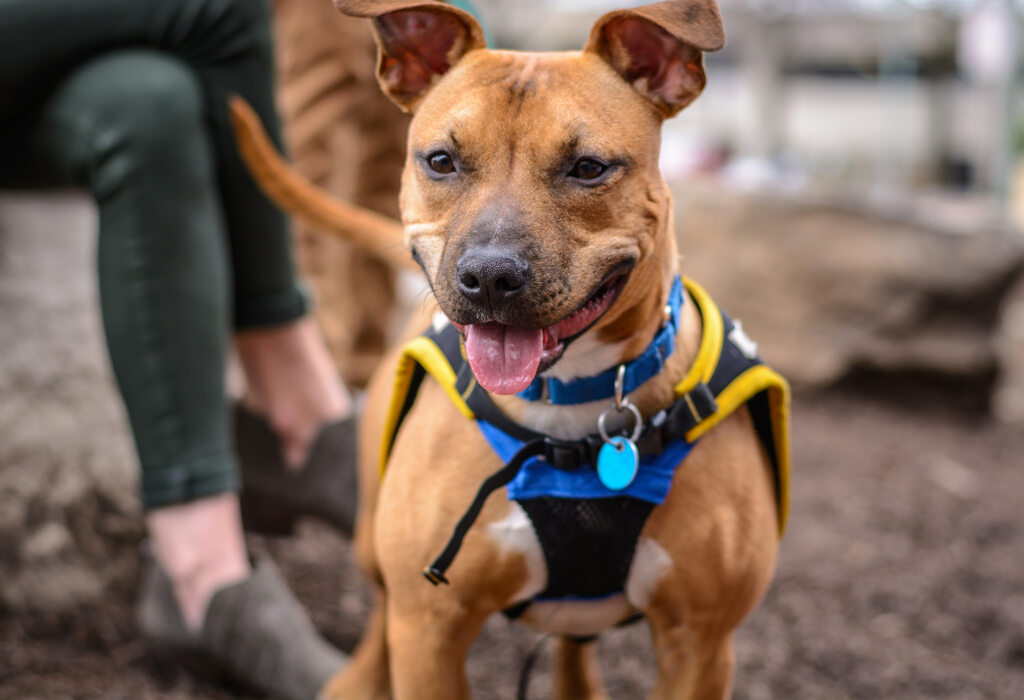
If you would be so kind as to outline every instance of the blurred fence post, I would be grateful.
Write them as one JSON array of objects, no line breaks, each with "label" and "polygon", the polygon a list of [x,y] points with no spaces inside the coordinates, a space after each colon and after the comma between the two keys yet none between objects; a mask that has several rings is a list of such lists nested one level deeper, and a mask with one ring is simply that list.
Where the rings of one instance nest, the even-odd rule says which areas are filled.
[{"label": "blurred fence post", "polygon": [[752,12],[750,18],[753,30],[745,33],[741,60],[743,81],[749,86],[751,105],[752,123],[742,130],[744,142],[741,147],[745,155],[767,160],[777,157],[784,147],[783,129],[785,102],[785,86],[783,74],[783,64],[785,56],[785,44],[784,40],[785,22],[781,16],[766,17],[759,12]]},{"label": "blurred fence post", "polygon": [[[879,98],[879,116],[883,124],[899,125],[899,120],[893,116],[899,109],[893,105],[908,88],[916,83],[917,59],[914,46],[907,39],[907,22],[909,18],[905,7],[893,8],[893,16],[880,23],[877,77]],[[910,184],[911,174],[910,156],[906,147],[894,148],[884,139],[879,139],[876,155],[876,182],[883,194],[890,194],[895,190],[907,190]]]},{"label": "blurred fence post", "polygon": [[995,144],[993,164],[993,178],[996,192],[1005,212],[1010,206],[1010,185],[1014,163],[1015,140],[1014,87],[1017,72],[1019,33],[1017,14],[1008,0],[997,0],[1001,8],[1004,22],[1002,30],[1002,37],[1005,52],[1003,69],[997,73],[995,84]]},{"label": "blurred fence post", "polygon": [[975,7],[965,18],[962,28],[958,50],[961,70],[968,79],[982,87],[991,107],[991,132],[986,177],[989,190],[995,194],[1005,213],[1010,205],[1010,182],[1013,165],[1015,120],[1013,107],[1014,87],[1017,71],[1019,36],[1018,14],[1010,0],[986,0]]}]

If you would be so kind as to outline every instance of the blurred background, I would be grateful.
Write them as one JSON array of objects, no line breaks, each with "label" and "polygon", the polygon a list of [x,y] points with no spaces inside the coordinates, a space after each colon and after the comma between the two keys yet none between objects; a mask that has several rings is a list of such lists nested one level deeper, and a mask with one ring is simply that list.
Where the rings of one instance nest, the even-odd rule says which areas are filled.
[{"label": "blurred background", "polygon": [[[1024,122],[1020,120],[1022,95],[1015,88],[1020,56],[1020,3],[1000,0],[724,0],[720,3],[727,30],[727,48],[706,57],[714,87],[666,129],[664,167],[668,177],[715,173],[727,184],[744,189],[770,188],[920,219],[955,230],[978,229],[978,218],[991,225],[1007,224],[1011,212],[1019,226],[1021,214],[1012,204],[1022,197],[1017,157],[1024,142]],[[494,18],[493,29],[501,45],[535,50],[579,47],[596,15],[624,4],[603,0],[526,0],[515,3],[479,3]]]},{"label": "blurred background", "polygon": [[[795,386],[792,514],[773,588],[737,635],[736,698],[1024,698],[1024,120],[1022,1],[1003,0],[720,0],[729,43],[707,59],[708,86],[701,98],[665,127],[661,164],[674,192],[683,271],[700,281],[760,344],[763,356]],[[99,330],[92,265],[96,214],[81,193],[0,195],[0,697],[231,697],[235,695],[153,662],[136,639],[131,617],[141,526],[128,433],[112,385]],[[271,550],[320,627],[339,644],[352,645],[367,607],[367,593],[349,563],[346,542],[312,524],[293,542],[253,540],[253,547]],[[599,13],[631,4],[622,0],[475,0],[499,46],[532,50],[578,49]],[[477,698],[514,698],[519,669],[538,637],[494,619],[474,651],[470,670]],[[607,634],[599,643],[612,698],[641,698],[651,687],[654,668],[643,624]],[[546,697],[548,678],[544,663],[535,671],[529,697]],[[321,315],[331,316],[332,294],[320,289]],[[403,281],[400,306],[415,295],[416,284]],[[351,199],[344,181],[332,189]],[[314,278],[332,270],[307,268]]]}]

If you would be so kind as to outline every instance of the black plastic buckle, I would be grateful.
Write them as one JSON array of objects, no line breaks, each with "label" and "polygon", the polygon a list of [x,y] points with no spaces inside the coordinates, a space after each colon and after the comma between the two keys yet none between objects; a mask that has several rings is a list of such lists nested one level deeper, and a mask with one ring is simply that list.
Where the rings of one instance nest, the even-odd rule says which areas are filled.
[{"label": "black plastic buckle", "polygon": [[714,395],[706,383],[700,383],[684,397],[689,399],[687,403],[697,423],[699,423],[716,413],[718,409]]},{"label": "black plastic buckle", "polygon": [[715,413],[718,409],[714,396],[706,384],[700,383],[676,402],[669,411],[665,421],[666,443],[682,437],[691,429]]},{"label": "black plastic buckle", "polygon": [[545,445],[544,459],[550,466],[563,471],[573,471],[587,463],[587,446],[585,442],[559,440],[551,437],[545,437],[544,441]]}]

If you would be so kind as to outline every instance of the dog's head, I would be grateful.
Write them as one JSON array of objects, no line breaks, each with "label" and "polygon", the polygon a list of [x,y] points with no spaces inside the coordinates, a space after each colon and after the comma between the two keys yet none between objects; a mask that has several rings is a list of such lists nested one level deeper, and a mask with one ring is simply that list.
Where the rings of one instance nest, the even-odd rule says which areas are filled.
[{"label": "dog's head", "polygon": [[442,310],[464,333],[467,356],[481,385],[497,394],[515,393],[554,365],[574,339],[589,333],[604,343],[624,343],[658,324],[676,262],[668,192],[658,170],[661,123],[694,100],[705,85],[702,51],[719,49],[725,40],[715,0],[675,0],[609,13],[596,22],[584,51],[542,54],[486,50],[481,28],[471,15],[442,3],[402,0],[334,0],[340,11],[372,19],[380,49],[379,80],[383,89],[400,107],[413,113],[401,198],[402,214],[411,251],[425,271]]}]

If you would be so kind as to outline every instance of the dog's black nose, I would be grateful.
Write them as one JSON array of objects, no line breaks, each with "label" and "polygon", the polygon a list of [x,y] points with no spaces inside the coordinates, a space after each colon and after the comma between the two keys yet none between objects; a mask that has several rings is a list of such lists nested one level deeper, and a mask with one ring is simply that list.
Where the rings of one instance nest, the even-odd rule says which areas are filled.
[{"label": "dog's black nose", "polygon": [[529,281],[530,267],[526,260],[516,251],[502,247],[489,246],[471,248],[465,251],[457,263],[456,272],[459,287],[463,295],[475,303],[487,304],[492,308],[510,300],[521,292]]}]

